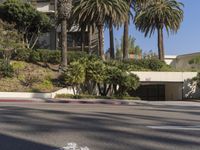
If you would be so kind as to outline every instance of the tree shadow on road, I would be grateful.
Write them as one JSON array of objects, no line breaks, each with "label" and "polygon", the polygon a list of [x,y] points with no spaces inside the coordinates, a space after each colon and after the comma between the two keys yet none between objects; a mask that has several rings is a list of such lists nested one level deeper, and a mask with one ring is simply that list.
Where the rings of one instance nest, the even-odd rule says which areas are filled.
[{"label": "tree shadow on road", "polygon": [[[62,133],[66,136],[72,136],[76,133],[83,137],[87,142],[89,141],[90,145],[86,145],[92,148],[90,149],[101,150],[134,150],[158,150],[162,149],[162,145],[165,145],[169,149],[173,149],[173,147],[181,146],[186,148],[193,147],[198,147],[200,143],[196,140],[199,138],[199,134],[195,133],[193,134],[189,134],[186,132],[177,132],[169,131],[165,132],[157,130],[148,129],[144,126],[145,122],[151,121],[156,123],[160,123],[164,125],[173,123],[175,124],[177,120],[171,120],[169,115],[164,117],[156,116],[152,116],[150,115],[118,112],[100,111],[94,111],[78,112],[58,110],[53,110],[49,108],[43,109],[31,108],[15,106],[0,106],[0,124],[9,125],[14,126],[13,133],[17,134],[21,133],[25,133],[31,135],[37,134],[38,136],[51,133],[53,135]],[[27,141],[23,140],[5,136],[0,134],[0,143],[2,139],[2,141],[8,144],[13,143],[13,147],[17,147],[17,144],[19,143],[32,147],[38,143],[34,143]],[[47,146],[38,144],[38,148],[28,149],[23,150],[50,150],[53,148]],[[1,148],[1,144],[0,149],[5,150],[14,150],[10,149]],[[10,130],[10,128],[5,127],[5,130]],[[184,118],[182,121],[185,122]]]},{"label": "tree shadow on road", "polygon": [[14,137],[2,134],[0,134],[0,150],[56,150],[57,148],[55,147],[42,144],[30,141],[27,140]]}]

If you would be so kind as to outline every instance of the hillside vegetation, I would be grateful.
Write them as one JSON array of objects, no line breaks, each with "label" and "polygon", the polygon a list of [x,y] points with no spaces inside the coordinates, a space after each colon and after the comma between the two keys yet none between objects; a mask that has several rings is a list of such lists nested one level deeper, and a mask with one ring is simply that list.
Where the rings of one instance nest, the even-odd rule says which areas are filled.
[{"label": "hillside vegetation", "polygon": [[21,61],[11,61],[14,71],[14,76],[11,78],[4,78],[2,77],[0,81],[0,91],[3,92],[52,92],[59,89],[58,85],[57,85],[56,81],[57,77],[58,79],[59,73],[50,69],[37,65],[34,64]]}]

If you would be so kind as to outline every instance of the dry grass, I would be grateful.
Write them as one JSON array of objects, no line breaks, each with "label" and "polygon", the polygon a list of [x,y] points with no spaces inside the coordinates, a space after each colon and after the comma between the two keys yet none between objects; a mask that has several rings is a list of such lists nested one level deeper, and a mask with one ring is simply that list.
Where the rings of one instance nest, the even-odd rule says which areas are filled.
[{"label": "dry grass", "polygon": [[57,86],[51,82],[59,76],[59,73],[56,71],[51,70],[51,69],[30,63],[23,62],[19,61],[12,61],[12,66],[14,67],[15,73],[14,77],[12,78],[1,78],[0,81],[0,91],[3,92],[51,92],[59,89],[60,87]]}]

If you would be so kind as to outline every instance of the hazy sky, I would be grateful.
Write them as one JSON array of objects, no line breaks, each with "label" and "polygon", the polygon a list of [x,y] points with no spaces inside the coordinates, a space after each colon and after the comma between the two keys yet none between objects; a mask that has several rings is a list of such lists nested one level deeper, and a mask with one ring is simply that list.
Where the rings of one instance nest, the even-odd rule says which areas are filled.
[{"label": "hazy sky", "polygon": [[[184,3],[184,20],[178,33],[173,35],[171,33],[169,37],[166,33],[165,36],[164,41],[165,51],[167,55],[173,55],[190,53],[195,52],[200,52],[200,0],[178,0],[183,3]],[[130,34],[136,38],[136,44],[137,44],[142,48],[144,52],[148,52],[150,50],[157,52],[157,35],[156,31],[153,37],[149,38],[145,38],[143,33],[136,31],[134,26],[132,22],[131,22],[129,35]],[[108,30],[106,30],[105,33],[105,49],[109,49],[109,37]],[[120,39],[123,33],[123,29],[119,29],[117,32],[116,30],[114,35],[116,39],[117,38]]]}]

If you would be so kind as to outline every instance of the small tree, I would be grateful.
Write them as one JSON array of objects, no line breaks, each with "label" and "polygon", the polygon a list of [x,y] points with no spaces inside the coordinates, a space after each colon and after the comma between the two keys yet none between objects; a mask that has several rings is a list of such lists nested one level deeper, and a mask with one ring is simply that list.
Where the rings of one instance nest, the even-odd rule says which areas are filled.
[{"label": "small tree", "polygon": [[12,69],[11,65],[10,67],[10,62],[11,56],[14,50],[21,47],[22,46],[20,42],[20,36],[17,31],[13,28],[13,25],[11,25],[0,20],[0,50],[2,53],[3,57],[3,61],[1,65],[1,71],[5,72],[4,73],[4,76],[9,76],[10,78],[10,72],[13,72]]},{"label": "small tree", "polygon": [[15,28],[23,35],[22,38],[21,38],[26,48],[34,48],[38,40],[39,35],[40,35],[49,31],[51,27],[51,23],[49,17],[45,14],[36,10],[30,3],[21,1],[22,0],[6,0],[0,8],[0,12],[2,12],[2,14],[0,17],[4,20],[11,23],[15,23]]},{"label": "small tree", "polygon": [[84,84],[85,78],[85,69],[83,65],[80,62],[76,61],[78,62],[73,62],[69,64],[67,68],[63,74],[63,78],[65,83],[67,84],[65,85],[72,86],[74,94],[75,95],[79,94],[80,88],[80,86],[83,82]]},{"label": "small tree", "polygon": [[[136,44],[136,40],[133,36],[129,36],[128,39],[128,44],[127,42],[128,46],[127,44],[128,48],[127,46],[128,52],[129,54],[133,54],[140,55],[142,54],[142,50],[139,45]],[[116,55],[118,59],[122,59],[123,55],[123,46],[124,48],[123,43],[124,45],[123,40],[124,42],[123,36],[120,41],[119,43],[117,39],[116,42],[116,46],[117,52],[116,50]]]},{"label": "small tree", "polygon": [[106,82],[110,84],[109,88],[113,87],[112,88],[111,95],[121,96],[125,96],[127,95],[129,90],[131,90],[136,89],[139,85],[139,80],[138,76],[137,76],[133,74],[129,73],[122,69],[118,66],[116,68],[116,66],[114,67],[108,67],[107,74]]}]

